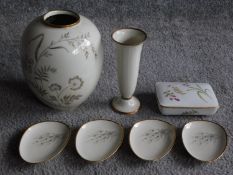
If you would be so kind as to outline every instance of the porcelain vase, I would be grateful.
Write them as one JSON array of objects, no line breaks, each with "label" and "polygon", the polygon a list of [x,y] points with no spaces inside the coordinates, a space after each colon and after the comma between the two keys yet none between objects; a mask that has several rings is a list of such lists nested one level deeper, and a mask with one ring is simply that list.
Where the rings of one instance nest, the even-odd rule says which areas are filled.
[{"label": "porcelain vase", "polygon": [[103,50],[100,33],[95,25],[88,19],[71,11],[57,10],[55,11],[51,11],[42,16],[38,17],[29,24],[24,33],[22,39],[22,61],[23,71],[30,88],[39,99],[47,105],[53,108],[61,110],[72,110],[76,108],[88,98],[95,88],[100,77],[103,63]]},{"label": "porcelain vase", "polygon": [[117,66],[118,83],[121,96],[113,99],[112,104],[113,109],[119,112],[126,114],[135,114],[138,110],[140,106],[140,102],[133,94],[135,90],[138,76],[141,53],[143,46],[143,42],[146,40],[147,36],[145,32],[139,29],[133,28],[123,28],[113,32],[112,37],[116,44]]}]

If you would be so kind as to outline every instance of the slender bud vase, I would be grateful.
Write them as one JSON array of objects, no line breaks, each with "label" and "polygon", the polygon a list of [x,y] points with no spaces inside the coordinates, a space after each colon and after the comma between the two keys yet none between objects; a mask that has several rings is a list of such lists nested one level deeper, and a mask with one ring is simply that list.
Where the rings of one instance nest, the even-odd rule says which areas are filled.
[{"label": "slender bud vase", "polygon": [[119,89],[122,97],[117,97],[113,99],[112,104],[113,109],[119,112],[127,114],[133,114],[137,112],[140,106],[139,100],[135,97],[133,95],[136,87],[139,69],[140,58],[143,44],[147,37],[145,32],[139,29],[131,28],[127,28],[123,29],[120,29],[112,33],[112,39],[116,42],[117,62],[117,69]]},{"label": "slender bud vase", "polygon": [[63,110],[73,110],[88,98],[95,88],[101,74],[103,59],[103,50],[100,33],[94,24],[88,19],[71,11],[57,10],[48,12],[44,15],[37,18],[29,24],[24,33],[22,39],[22,64],[25,77],[31,89],[40,100],[52,108]]}]

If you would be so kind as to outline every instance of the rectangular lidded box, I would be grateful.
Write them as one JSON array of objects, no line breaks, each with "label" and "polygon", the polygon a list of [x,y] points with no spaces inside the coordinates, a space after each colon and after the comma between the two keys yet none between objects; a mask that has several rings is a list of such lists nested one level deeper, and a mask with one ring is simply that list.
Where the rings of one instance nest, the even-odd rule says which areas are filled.
[{"label": "rectangular lidded box", "polygon": [[157,82],[156,85],[156,92],[158,104],[160,112],[164,115],[210,115],[215,114],[219,107],[218,101],[214,92],[211,86],[207,83],[193,83],[171,82]]}]

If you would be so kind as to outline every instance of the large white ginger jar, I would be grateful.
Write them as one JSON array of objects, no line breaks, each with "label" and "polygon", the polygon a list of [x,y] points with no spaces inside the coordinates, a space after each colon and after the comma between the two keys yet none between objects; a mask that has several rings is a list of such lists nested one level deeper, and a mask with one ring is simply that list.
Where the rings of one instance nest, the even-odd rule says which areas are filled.
[{"label": "large white ginger jar", "polygon": [[55,11],[51,11],[42,16],[37,18],[29,24],[24,33],[22,40],[22,64],[25,77],[31,89],[40,100],[52,108],[63,110],[73,110],[88,98],[95,88],[100,77],[103,61],[103,50],[100,33],[95,25],[87,18],[70,11],[57,10]]}]

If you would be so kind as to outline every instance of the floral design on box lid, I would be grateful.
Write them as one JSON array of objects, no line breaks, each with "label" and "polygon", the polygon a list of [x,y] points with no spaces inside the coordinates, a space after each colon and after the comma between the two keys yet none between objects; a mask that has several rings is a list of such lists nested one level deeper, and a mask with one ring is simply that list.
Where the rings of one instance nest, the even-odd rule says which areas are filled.
[{"label": "floral design on box lid", "polygon": [[193,92],[196,93],[197,97],[201,99],[203,101],[207,103],[209,103],[208,102],[207,98],[211,99],[211,96],[209,94],[209,89],[203,89],[199,84],[195,84],[184,83],[177,85],[168,84],[167,87],[168,89],[163,92],[163,93],[165,97],[169,98],[170,101],[176,101],[178,102],[182,100],[182,96],[191,93],[189,92]]}]

